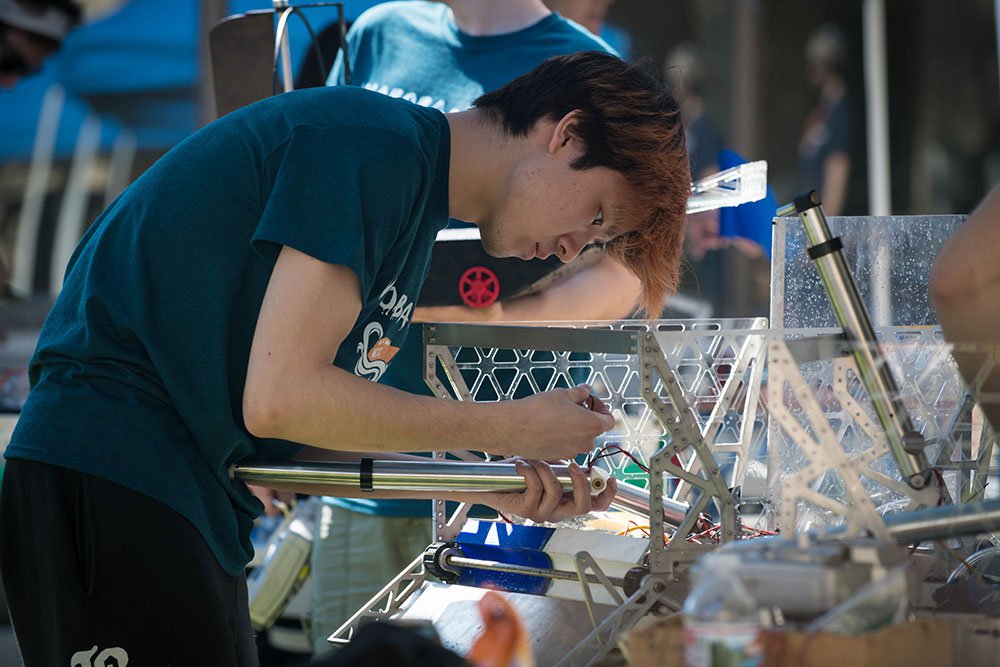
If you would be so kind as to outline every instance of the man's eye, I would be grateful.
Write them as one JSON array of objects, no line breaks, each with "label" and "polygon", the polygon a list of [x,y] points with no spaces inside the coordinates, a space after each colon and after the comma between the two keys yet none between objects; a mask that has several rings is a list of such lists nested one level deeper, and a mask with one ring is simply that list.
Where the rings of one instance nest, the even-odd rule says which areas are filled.
[{"label": "man's eye", "polygon": [[600,211],[597,215],[592,222],[592,225],[598,226],[602,226],[604,221],[603,211]]}]

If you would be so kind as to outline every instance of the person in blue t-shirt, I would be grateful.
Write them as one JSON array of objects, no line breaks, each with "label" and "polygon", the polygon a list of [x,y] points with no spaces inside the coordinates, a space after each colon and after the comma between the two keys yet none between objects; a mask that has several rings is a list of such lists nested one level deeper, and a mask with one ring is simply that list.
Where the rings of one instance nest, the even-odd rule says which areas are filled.
[{"label": "person in blue t-shirt", "polygon": [[[246,457],[357,460],[361,456],[402,457],[393,452],[464,448],[541,460],[575,457],[615,422],[604,404],[588,401],[586,385],[493,404],[474,404],[412,395],[377,383],[405,337],[436,234],[452,216],[477,223],[485,250],[498,257],[574,257],[594,242],[640,277],[647,309],[676,284],[684,213],[689,187],[686,150],[676,102],[653,74],[610,55],[592,52],[553,58],[462,112],[447,114],[356,88],[317,88],[269,98],[209,124],[173,149],[116,199],[90,228],[69,262],[63,289],[43,327],[29,370],[32,388],[8,447],[0,500],[0,571],[25,664],[94,663],[256,665],[243,571],[251,555],[250,530],[263,505],[228,471]],[[433,493],[448,500],[476,501],[534,520],[553,520],[608,507],[615,488],[591,499],[583,470],[571,465],[574,490],[566,496],[546,463],[517,462],[527,489],[519,493]],[[373,497],[396,498],[422,494],[376,492]]]},{"label": "person in blue t-shirt", "polygon": [[[442,110],[467,109],[476,98],[509,82],[551,56],[587,50],[614,51],[580,26],[552,12],[539,0],[514,0],[492,5],[476,1],[455,0],[445,3],[412,1],[385,3],[362,13],[346,37],[353,85]],[[325,639],[432,541],[430,501],[393,501],[326,497],[319,516],[311,570],[313,647],[317,655],[332,648]],[[415,321],[497,321],[618,319],[633,310],[639,287],[636,277],[608,258],[539,294],[498,302],[488,309],[457,307],[416,308]],[[411,335],[380,382],[417,394],[432,395],[423,380],[421,335]],[[342,54],[332,69],[330,84],[344,84]],[[360,541],[348,536],[364,533],[368,539]]]}]

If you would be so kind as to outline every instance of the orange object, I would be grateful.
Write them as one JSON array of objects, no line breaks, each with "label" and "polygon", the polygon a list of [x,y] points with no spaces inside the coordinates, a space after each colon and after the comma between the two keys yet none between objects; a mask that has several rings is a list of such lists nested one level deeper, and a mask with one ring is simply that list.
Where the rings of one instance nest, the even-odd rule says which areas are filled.
[{"label": "orange object", "polygon": [[529,637],[516,611],[501,594],[489,590],[480,600],[478,604],[484,628],[482,633],[473,645],[467,657],[468,661],[476,667],[535,667],[529,644]]}]

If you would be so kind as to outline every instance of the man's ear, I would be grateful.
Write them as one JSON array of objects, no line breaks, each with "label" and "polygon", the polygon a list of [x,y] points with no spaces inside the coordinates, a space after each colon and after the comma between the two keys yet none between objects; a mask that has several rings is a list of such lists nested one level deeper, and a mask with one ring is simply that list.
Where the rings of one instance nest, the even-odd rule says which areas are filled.
[{"label": "man's ear", "polygon": [[560,148],[568,146],[571,142],[577,139],[576,128],[581,112],[578,110],[573,110],[564,115],[554,126],[552,132],[548,146],[548,153],[555,154]]}]

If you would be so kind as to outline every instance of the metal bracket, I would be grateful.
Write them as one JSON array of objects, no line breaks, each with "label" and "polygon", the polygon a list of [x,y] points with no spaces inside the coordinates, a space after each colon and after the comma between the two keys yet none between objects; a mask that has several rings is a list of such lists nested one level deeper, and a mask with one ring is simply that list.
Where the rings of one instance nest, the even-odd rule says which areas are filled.
[{"label": "metal bracket", "polygon": [[[802,500],[845,517],[847,524],[846,537],[854,537],[866,531],[882,539],[890,540],[889,531],[861,483],[858,468],[853,465],[841,446],[815,395],[803,377],[797,361],[791,354],[783,340],[771,340],[768,388],[768,409],[784,431],[789,434],[809,460],[809,465],[783,481],[781,492],[781,524],[789,531],[795,531],[798,502]],[[829,470],[836,472],[843,483],[844,503],[819,493],[812,484]],[[787,385],[805,414],[813,433],[811,436],[788,408],[785,393]],[[859,408],[856,415],[863,420],[868,419]]]},{"label": "metal bracket", "polygon": [[614,647],[618,637],[633,626],[654,607],[662,603],[674,609],[680,609],[680,603],[666,595],[667,585],[663,578],[657,575],[651,574],[646,576],[638,590],[627,598],[615,611],[596,627],[561,660],[557,663],[555,667],[574,667],[578,665],[592,665],[609,652]]},{"label": "metal bracket", "polygon": [[424,563],[424,554],[422,553],[342,625],[329,636],[327,642],[338,645],[345,645],[351,641],[355,631],[369,619],[386,620],[398,611],[402,606],[423,584],[427,578]]},{"label": "metal bracket", "polygon": [[[596,631],[598,625],[593,607],[594,601],[590,586],[589,579],[586,575],[588,570],[595,575],[617,605],[622,605],[624,600],[616,588],[591,555],[584,550],[575,555],[575,566],[584,596],[584,600],[592,625]],[[609,638],[608,641],[614,638]]]},{"label": "metal bracket", "polygon": [[[653,573],[671,572],[667,551],[677,555],[683,552],[687,544],[685,539],[709,501],[714,501],[721,517],[722,541],[731,541],[737,537],[736,507],[732,496],[722,479],[720,470],[683,395],[674,372],[662,351],[654,334],[648,331],[644,336],[639,356],[643,397],[663,427],[671,436],[671,441],[650,458],[650,497],[654,498],[662,495],[663,473],[673,474],[702,492],[668,545],[664,545],[662,509],[650,506],[650,568]],[[690,446],[706,477],[701,477],[675,464],[672,459]],[[665,391],[669,404],[660,397],[660,390]]]}]

